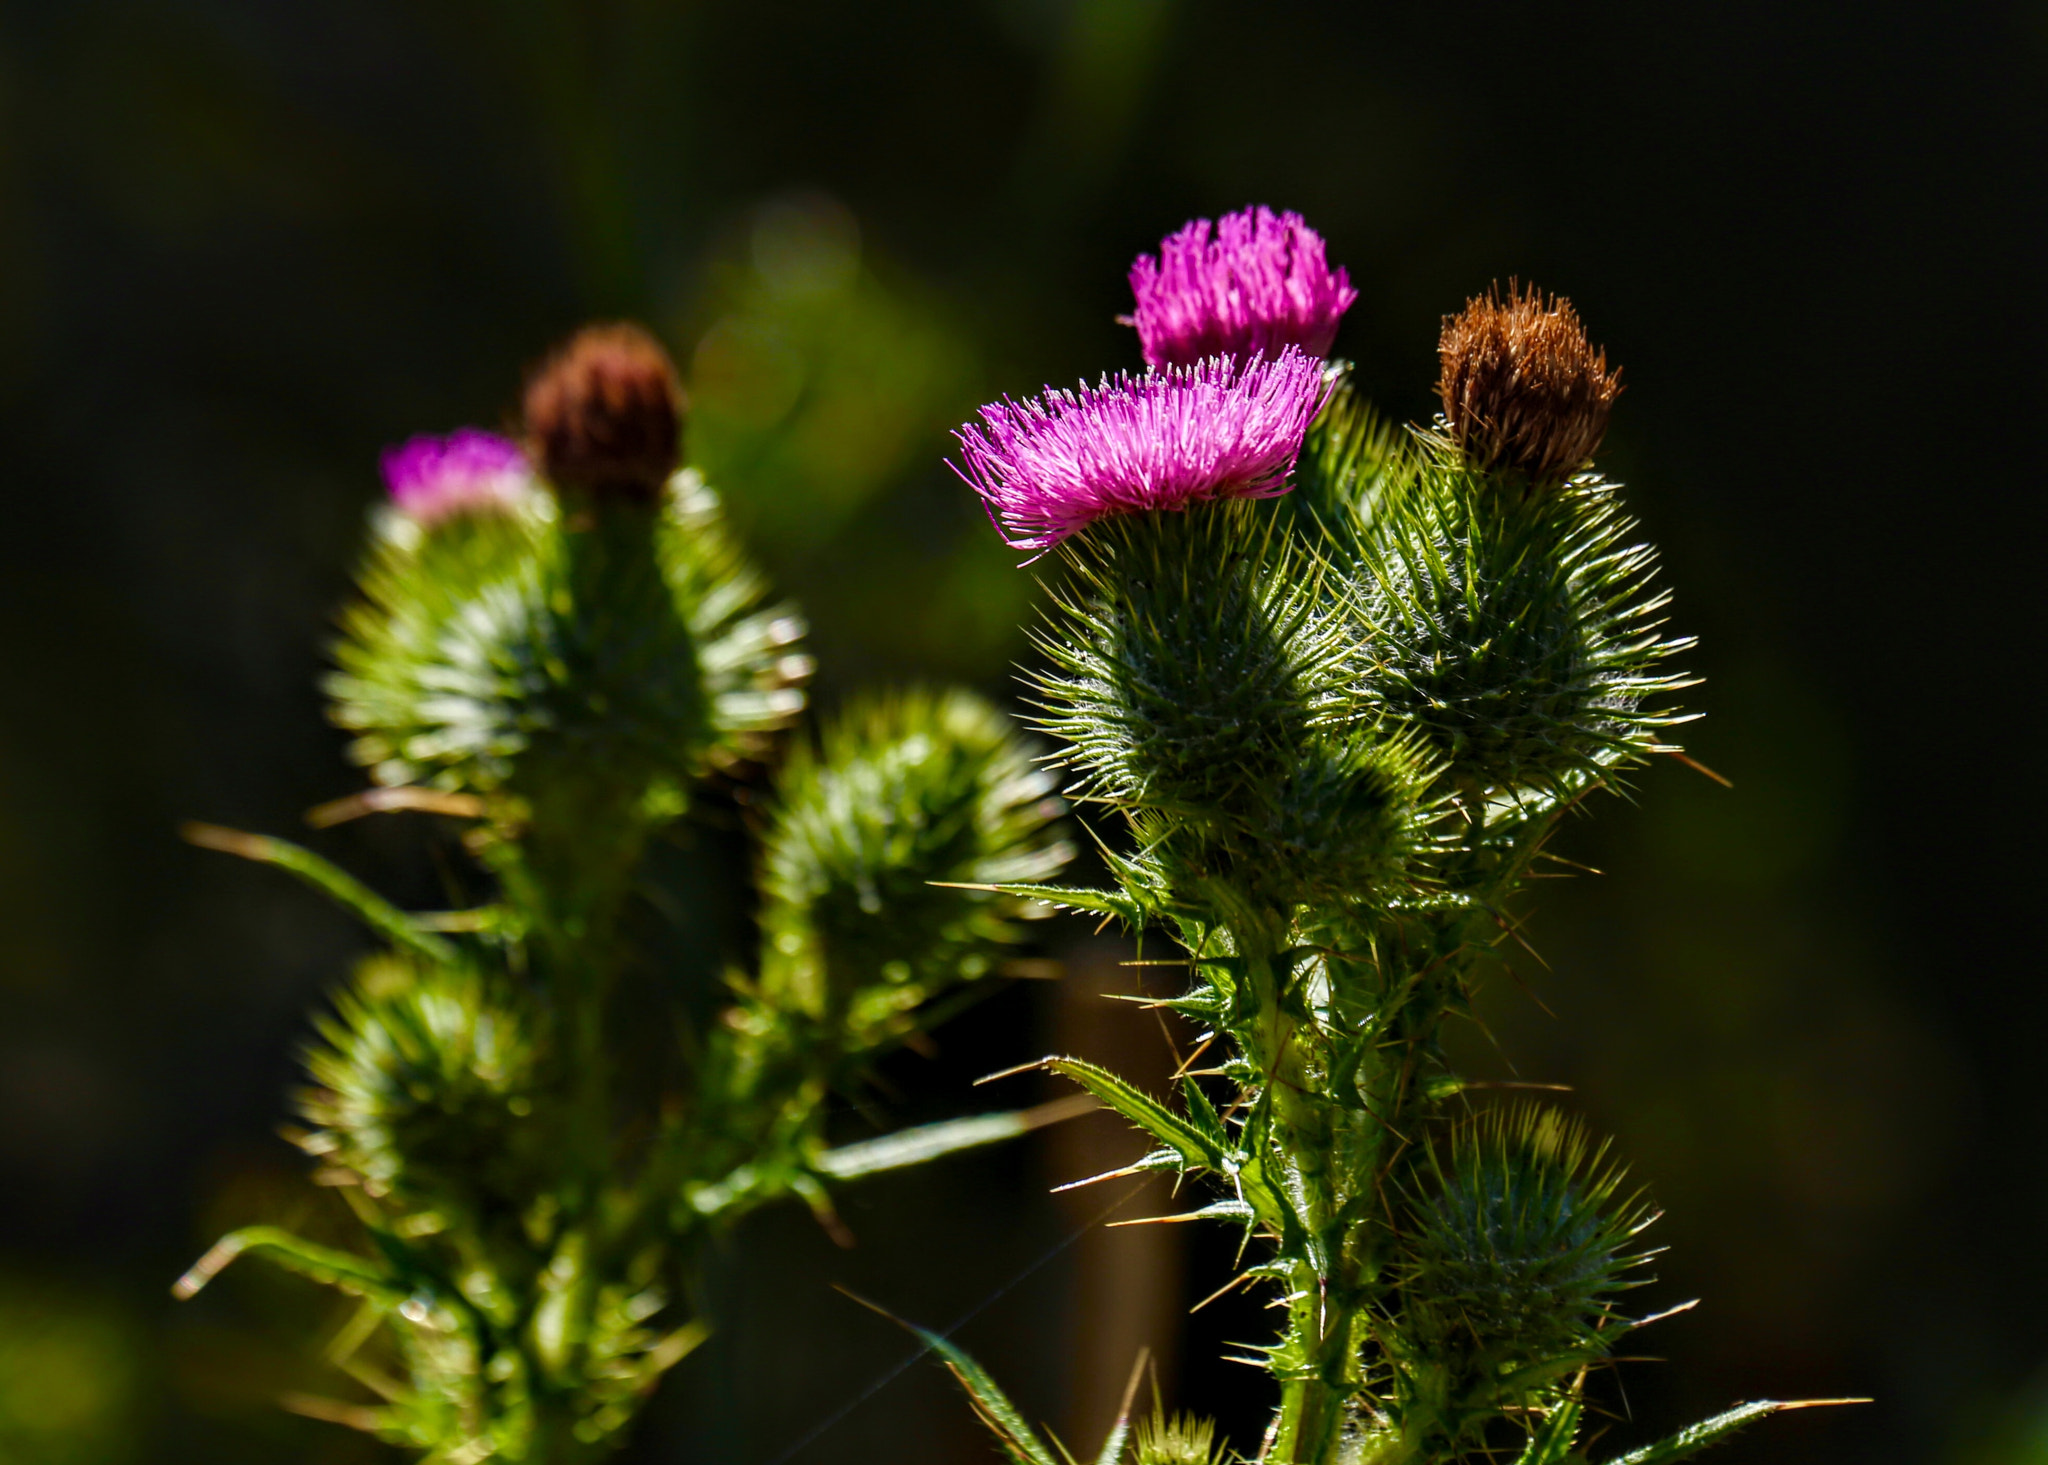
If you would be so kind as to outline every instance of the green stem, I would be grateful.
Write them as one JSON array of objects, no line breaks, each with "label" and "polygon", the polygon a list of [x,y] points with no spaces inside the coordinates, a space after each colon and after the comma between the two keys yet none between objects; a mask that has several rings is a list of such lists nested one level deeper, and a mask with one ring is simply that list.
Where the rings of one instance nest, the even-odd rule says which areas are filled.
[{"label": "green stem", "polygon": [[1341,1185],[1335,1166],[1339,1113],[1322,1088],[1323,1042],[1313,1023],[1306,1021],[1280,967],[1280,948],[1288,926],[1284,915],[1240,922],[1232,931],[1257,1013],[1250,1046],[1263,1077],[1268,1110],[1266,1150],[1296,1211],[1283,1243],[1294,1252],[1287,1332],[1283,1347],[1293,1375],[1284,1379],[1278,1429],[1270,1460],[1288,1465],[1324,1465],[1335,1460],[1346,1400],[1359,1388],[1356,1342],[1357,1306],[1344,1256]]},{"label": "green stem", "polygon": [[1281,1402],[1267,1465],[1334,1465],[1341,1447],[1349,1402],[1362,1390],[1367,1318],[1385,1305],[1389,1234],[1382,1215],[1386,1166],[1419,1138],[1428,1118],[1425,1078],[1464,946],[1464,917],[1426,923],[1406,940],[1386,942],[1371,1030],[1355,1068],[1338,1076],[1330,1072],[1331,1034],[1309,1019],[1297,998],[1284,1003],[1274,932],[1251,927],[1237,941],[1259,1013],[1248,1044],[1266,1079],[1270,1117],[1266,1148],[1270,1164],[1284,1172],[1303,1236],[1282,1242],[1292,1261]]}]

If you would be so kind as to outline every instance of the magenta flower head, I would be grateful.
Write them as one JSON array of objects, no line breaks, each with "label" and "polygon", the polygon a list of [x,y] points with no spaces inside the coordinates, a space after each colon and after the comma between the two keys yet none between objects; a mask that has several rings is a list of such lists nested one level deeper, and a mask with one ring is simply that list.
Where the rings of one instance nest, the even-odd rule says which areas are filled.
[{"label": "magenta flower head", "polygon": [[979,421],[956,431],[963,462],[954,469],[982,498],[996,527],[1013,548],[1045,551],[1104,515],[1184,509],[1201,501],[1283,494],[1309,424],[1321,406],[1325,391],[1320,361],[1290,346],[1274,359],[1256,357],[1243,366],[1226,357],[1134,376],[1105,377],[1099,387],[1053,392],[1020,404],[1008,400],[982,408]]},{"label": "magenta flower head", "polygon": [[460,513],[510,508],[530,491],[534,478],[524,453],[512,441],[477,429],[461,429],[445,439],[421,435],[383,453],[380,466],[395,505],[421,524],[432,524]]},{"label": "magenta flower head", "polygon": [[1137,307],[1127,323],[1136,326],[1145,360],[1154,366],[1187,365],[1210,355],[1276,355],[1289,344],[1318,359],[1328,354],[1342,316],[1358,296],[1344,269],[1328,269],[1324,240],[1295,213],[1277,214],[1262,206],[1227,215],[1216,223],[1196,219],[1162,242],[1159,256],[1140,256],[1129,273]]}]

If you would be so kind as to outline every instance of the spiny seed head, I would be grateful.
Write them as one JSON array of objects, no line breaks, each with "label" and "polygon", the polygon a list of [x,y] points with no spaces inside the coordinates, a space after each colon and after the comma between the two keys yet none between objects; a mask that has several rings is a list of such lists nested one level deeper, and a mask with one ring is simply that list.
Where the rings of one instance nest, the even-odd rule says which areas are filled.
[{"label": "spiny seed head", "polygon": [[678,464],[684,400],[673,364],[665,350],[647,331],[629,322],[585,327],[549,357],[530,379],[524,402],[526,430],[533,454],[547,479],[558,488],[574,487],[590,494],[653,503]]},{"label": "spiny seed head", "polygon": [[1469,301],[1462,314],[1447,318],[1439,341],[1440,375],[1437,389],[1453,440],[1469,463],[1481,469],[1513,469],[1537,484],[1561,480],[1585,464],[1599,447],[1621,386],[1619,369],[1608,369],[1604,352],[1592,347],[1570,302],[1512,282],[1504,299],[1496,288]]}]

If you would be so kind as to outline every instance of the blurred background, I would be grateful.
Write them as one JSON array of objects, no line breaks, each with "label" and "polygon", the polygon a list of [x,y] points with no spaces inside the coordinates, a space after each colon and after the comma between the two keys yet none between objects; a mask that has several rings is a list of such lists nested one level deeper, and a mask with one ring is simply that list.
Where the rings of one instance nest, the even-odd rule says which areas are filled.
[{"label": "blurred background", "polygon": [[[1136,364],[1123,270],[1183,220],[1261,201],[1305,212],[1362,291],[1338,345],[1390,413],[1426,417],[1440,316],[1511,275],[1570,294],[1629,382],[1604,461],[1663,548],[1708,715],[1686,741],[1733,791],[1669,762],[1567,833],[1565,852],[1609,874],[1545,886],[1533,938],[1551,964],[1489,993],[1474,1068],[1566,1083],[1668,1208],[1653,1303],[1705,1302],[1644,1338],[1669,1361],[1628,1365],[1610,1396],[1615,1449],[1750,1396],[1875,1395],[1872,1407],[1789,1416],[1726,1447],[1724,1460],[1992,1465],[2048,1460],[2048,1110],[2038,1057],[2048,1008],[2025,889],[2041,890],[2035,582],[2048,372],[2041,272],[2048,255],[2048,8],[2033,4],[1361,5],[1314,0],[932,0],[919,4],[487,0],[20,0],[0,11],[0,943],[0,1460],[28,1465],[380,1460],[369,1440],[279,1410],[280,1394],[347,1390],[313,1355],[339,1304],[252,1265],[185,1305],[168,1284],[226,1226],[325,1207],[277,1136],[310,1011],[363,943],[323,902],[272,874],[179,845],[186,817],[293,834],[306,807],[357,788],[315,688],[385,444],[508,416],[525,366],[581,320],[633,315],[666,337],[692,386],[691,454],[815,630],[825,704],[858,685],[944,676],[1012,698],[1035,588],[943,465],[948,430],[984,399]],[[864,1394],[907,1350],[903,1336],[828,1290],[837,1281],[934,1326],[987,1304],[959,1334],[1038,1416],[1088,1442],[1139,1343],[1162,1351],[1169,1386],[1254,1445],[1267,1387],[1214,1355],[1270,1323],[1240,1302],[1181,1315],[1225,1277],[1230,1237],[1083,1230],[1113,1196],[1048,1199],[1047,1186],[1129,1158],[1135,1139],[1098,1115],[1014,1150],[946,1164],[848,1198],[858,1248],[840,1252],[798,1211],[761,1216],[718,1261],[722,1329],[646,1417],[629,1459],[749,1465],[991,1459],[964,1404],[929,1361]],[[942,1035],[939,1057],[891,1066],[906,1121],[1038,1097],[1030,1079],[970,1094],[970,1078],[1062,1045],[1140,1069],[1166,1060],[1151,1018],[1095,996],[1136,976],[1080,926],[1060,935],[1068,980],[1017,986]],[[388,893],[433,902],[421,827],[396,818],[313,837]]]}]

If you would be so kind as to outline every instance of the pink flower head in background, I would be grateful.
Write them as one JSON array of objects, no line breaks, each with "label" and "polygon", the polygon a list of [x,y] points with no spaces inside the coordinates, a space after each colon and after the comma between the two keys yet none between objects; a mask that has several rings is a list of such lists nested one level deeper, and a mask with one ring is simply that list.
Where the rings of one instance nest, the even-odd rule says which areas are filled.
[{"label": "pink flower head in background", "polygon": [[1184,509],[1197,502],[1234,497],[1271,497],[1288,491],[1288,477],[1324,395],[1320,361],[1290,346],[1275,359],[1255,358],[1241,366],[1228,357],[1136,376],[1105,377],[1099,387],[1053,392],[1020,404],[1008,400],[982,408],[979,421],[956,431],[963,463],[954,469],[983,499],[993,521],[1012,548],[1045,551],[1105,514]]},{"label": "pink flower head in background", "polygon": [[1277,214],[1262,206],[1227,215],[1219,221],[1195,220],[1162,241],[1159,256],[1140,256],[1129,273],[1137,307],[1127,323],[1136,326],[1145,360],[1154,366],[1186,365],[1212,355],[1276,355],[1289,344],[1318,359],[1328,354],[1342,316],[1358,296],[1344,269],[1328,269],[1324,240],[1295,213]]},{"label": "pink flower head in background", "polygon": [[521,449],[508,439],[476,429],[461,429],[448,437],[418,436],[382,454],[381,468],[394,503],[404,513],[422,524],[431,524],[462,512],[495,510],[512,506],[531,490],[532,471]]}]

